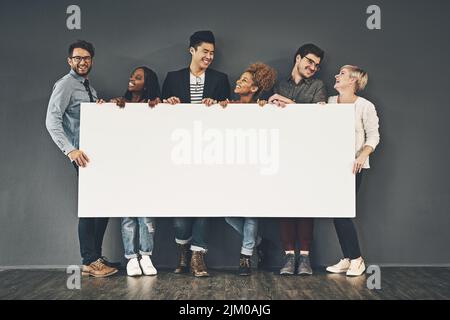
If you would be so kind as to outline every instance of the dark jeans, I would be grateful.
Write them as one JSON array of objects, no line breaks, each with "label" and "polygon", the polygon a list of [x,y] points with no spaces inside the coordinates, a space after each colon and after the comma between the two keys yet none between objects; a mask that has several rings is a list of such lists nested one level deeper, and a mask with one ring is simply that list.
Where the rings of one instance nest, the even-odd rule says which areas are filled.
[{"label": "dark jeans", "polygon": [[[96,260],[102,256],[102,245],[103,239],[107,226],[109,218],[79,218],[78,227],[78,234],[79,238],[80,250],[83,265],[88,265]],[[78,167],[73,161],[73,164],[76,170],[78,176]]]},{"label": "dark jeans", "polygon": [[109,218],[79,218],[78,230],[80,249],[82,260],[83,265],[88,265],[96,260],[102,256],[102,244],[104,235],[107,225]]},{"label": "dark jeans", "polygon": [[[357,233],[352,218],[334,218],[334,223],[337,234],[344,257],[344,258],[353,259],[359,258],[361,255],[359,243]],[[358,193],[362,180],[363,176],[364,168],[361,172],[356,175],[356,193]]]},{"label": "dark jeans", "polygon": [[191,250],[196,251],[207,251],[206,236],[208,217],[189,217],[187,218],[174,218],[175,236],[176,243],[181,244],[191,244]]}]

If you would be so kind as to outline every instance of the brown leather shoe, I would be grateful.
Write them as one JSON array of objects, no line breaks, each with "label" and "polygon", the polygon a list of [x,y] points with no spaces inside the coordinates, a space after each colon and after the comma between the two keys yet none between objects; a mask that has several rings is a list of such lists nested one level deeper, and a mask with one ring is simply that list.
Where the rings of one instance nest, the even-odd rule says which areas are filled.
[{"label": "brown leather shoe", "polygon": [[207,268],[204,261],[204,256],[206,253],[202,251],[193,251],[192,255],[191,264],[191,270],[192,274],[196,277],[208,277],[209,275]]},{"label": "brown leather shoe", "polygon": [[179,262],[177,267],[174,271],[174,273],[178,274],[185,273],[189,272],[189,265],[191,261],[191,255],[190,244],[186,244],[182,245],[179,245],[180,251]]},{"label": "brown leather shoe", "polygon": [[110,267],[103,263],[102,259],[98,259],[87,266],[83,266],[82,269],[82,275],[86,275],[96,277],[107,277],[112,275],[118,272],[119,271],[115,268]]}]

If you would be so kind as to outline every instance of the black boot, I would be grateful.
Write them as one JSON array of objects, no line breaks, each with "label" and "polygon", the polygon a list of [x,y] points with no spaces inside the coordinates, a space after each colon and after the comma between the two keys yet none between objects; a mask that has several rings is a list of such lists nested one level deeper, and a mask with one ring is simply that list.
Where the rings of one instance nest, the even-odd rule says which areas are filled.
[{"label": "black boot", "polygon": [[240,259],[239,269],[238,272],[240,276],[247,276],[251,274],[251,262],[250,260],[251,256],[241,254]]},{"label": "black boot", "polygon": [[267,266],[267,258],[269,250],[269,243],[268,239],[262,238],[260,242],[256,247],[257,263],[257,267],[258,269],[262,269]]}]

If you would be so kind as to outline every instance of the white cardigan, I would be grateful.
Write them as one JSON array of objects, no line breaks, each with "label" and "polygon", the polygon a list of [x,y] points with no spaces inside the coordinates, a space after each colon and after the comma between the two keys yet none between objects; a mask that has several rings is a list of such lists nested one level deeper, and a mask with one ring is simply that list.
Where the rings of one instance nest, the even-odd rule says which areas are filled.
[{"label": "white cardigan", "polygon": [[[355,106],[355,149],[356,153],[355,158],[358,157],[366,144],[375,150],[380,140],[379,130],[378,132],[379,124],[379,119],[374,104],[362,97],[358,97],[354,104]],[[327,103],[338,103],[338,96],[330,96]],[[363,166],[364,169],[370,168],[369,161],[368,157]]]}]

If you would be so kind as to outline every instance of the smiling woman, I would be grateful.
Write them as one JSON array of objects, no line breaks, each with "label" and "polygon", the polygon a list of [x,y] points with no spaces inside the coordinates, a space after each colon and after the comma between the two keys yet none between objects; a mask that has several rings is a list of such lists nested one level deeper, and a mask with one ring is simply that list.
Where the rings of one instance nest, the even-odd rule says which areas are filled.
[{"label": "smiling woman", "polygon": [[244,72],[236,82],[234,93],[239,95],[239,99],[235,101],[229,101],[228,99],[220,102],[220,105],[225,108],[229,103],[254,103],[258,102],[262,107],[267,101],[260,101],[259,98],[262,92],[266,92],[272,89],[275,83],[277,74],[275,70],[266,64],[258,62],[250,65]]},{"label": "smiling woman", "polygon": [[[153,250],[155,223],[154,218],[150,217],[125,217],[121,219],[121,230],[123,243],[125,252],[124,256],[128,260],[126,268],[128,276],[141,276],[139,275],[153,276],[157,274],[157,270],[153,265],[151,258]],[[125,107],[125,102],[132,102],[136,103],[143,102],[148,102],[150,107],[154,107],[160,100],[160,88],[156,73],[145,65],[134,69],[131,74],[125,94],[121,97],[111,99],[110,102],[114,102],[121,108]],[[139,238],[139,246],[136,245],[135,239]]]},{"label": "smiling woman", "polygon": [[[374,104],[364,98],[357,95],[356,93],[363,90],[366,86],[368,81],[368,73],[359,67],[351,65],[346,65],[341,67],[339,72],[335,77],[335,83],[334,87],[340,95],[329,97],[328,103],[349,103],[354,104],[355,112],[355,159],[352,171],[356,176],[356,193],[358,193],[365,171],[370,168],[369,161],[369,156],[375,149],[379,143],[380,139],[379,128],[379,119]],[[336,264],[328,267],[326,270],[331,273],[346,273],[347,276],[359,276],[364,274],[365,269],[365,264],[361,254],[357,232],[351,218],[335,218],[334,221],[335,228],[344,257]]]},{"label": "smiling woman", "polygon": [[155,72],[149,68],[145,66],[135,68],[131,74],[129,81],[127,89],[123,97],[119,97],[111,99],[110,102],[114,102],[120,107],[124,107],[126,102],[148,102],[150,107],[152,107],[159,102],[160,94],[161,96],[160,88],[157,76]]}]

